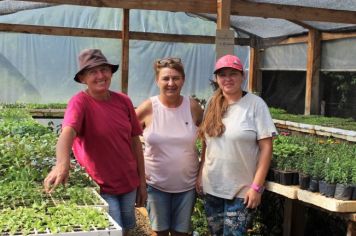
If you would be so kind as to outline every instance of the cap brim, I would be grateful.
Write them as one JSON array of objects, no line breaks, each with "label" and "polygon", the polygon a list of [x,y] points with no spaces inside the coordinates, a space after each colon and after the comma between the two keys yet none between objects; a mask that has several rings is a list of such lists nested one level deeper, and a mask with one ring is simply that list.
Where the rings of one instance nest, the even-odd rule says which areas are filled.
[{"label": "cap brim", "polygon": [[104,65],[110,65],[112,69],[112,74],[113,74],[118,70],[119,66],[120,65],[115,65],[107,63],[98,63],[97,65],[93,65],[86,67],[82,69],[78,72],[76,74],[74,78],[75,81],[79,83],[83,83],[79,80],[79,75],[83,73],[86,70],[97,66]]},{"label": "cap brim", "polygon": [[225,67],[216,68],[214,72],[213,73],[215,74],[220,70],[224,68],[230,68],[243,72],[243,69],[229,66],[225,66]]}]

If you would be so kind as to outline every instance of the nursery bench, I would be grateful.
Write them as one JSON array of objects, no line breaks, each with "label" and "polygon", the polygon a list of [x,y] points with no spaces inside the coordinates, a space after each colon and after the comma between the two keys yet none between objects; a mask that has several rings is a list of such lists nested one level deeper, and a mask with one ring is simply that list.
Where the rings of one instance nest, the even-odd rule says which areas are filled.
[{"label": "nursery bench", "polygon": [[267,181],[266,184],[266,189],[271,192],[278,194],[286,198],[284,204],[284,211],[283,234],[284,236],[295,235],[304,235],[304,217],[306,206],[313,207],[340,216],[348,221],[347,236],[356,236],[356,201],[344,201],[325,197],[318,193],[302,190],[297,186],[289,186]]}]

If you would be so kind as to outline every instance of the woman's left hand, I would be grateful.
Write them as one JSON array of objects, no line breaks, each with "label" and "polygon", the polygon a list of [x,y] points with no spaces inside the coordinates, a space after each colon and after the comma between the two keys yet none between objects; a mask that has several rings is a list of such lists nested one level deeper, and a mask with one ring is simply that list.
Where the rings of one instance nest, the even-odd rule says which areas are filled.
[{"label": "woman's left hand", "polygon": [[145,207],[145,206],[147,199],[147,193],[146,184],[141,184],[137,189],[136,203],[136,207]]},{"label": "woman's left hand", "polygon": [[261,201],[261,196],[262,194],[257,192],[251,188],[250,188],[246,194],[245,198],[244,199],[244,203],[246,206],[246,208],[254,209],[254,208],[258,207]]}]

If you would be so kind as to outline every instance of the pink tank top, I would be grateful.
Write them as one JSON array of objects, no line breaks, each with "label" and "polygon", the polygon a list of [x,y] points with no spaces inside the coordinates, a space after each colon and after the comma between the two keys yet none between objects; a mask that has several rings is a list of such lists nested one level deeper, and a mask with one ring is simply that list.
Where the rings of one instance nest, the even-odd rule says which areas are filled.
[{"label": "pink tank top", "polygon": [[158,95],[150,98],[152,103],[153,113],[151,125],[145,128],[143,135],[145,142],[145,149],[144,153],[145,161],[146,180],[148,184],[162,191],[173,193],[187,191],[194,188],[197,176],[199,164],[195,144],[197,132],[197,128],[193,121],[190,108],[190,99],[187,97],[183,97],[183,102],[178,108],[169,108],[163,105],[159,100]]}]

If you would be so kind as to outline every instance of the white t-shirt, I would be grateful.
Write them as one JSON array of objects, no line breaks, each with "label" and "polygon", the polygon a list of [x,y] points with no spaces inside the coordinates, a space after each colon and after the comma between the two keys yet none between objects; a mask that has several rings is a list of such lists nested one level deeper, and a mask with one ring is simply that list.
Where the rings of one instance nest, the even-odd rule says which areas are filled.
[{"label": "white t-shirt", "polygon": [[205,156],[205,161],[202,174],[202,179],[204,192],[219,197],[227,199],[232,199],[235,197],[244,198],[246,193],[253,181],[258,162],[259,147],[257,140],[275,136],[277,132],[267,106],[263,100],[259,97],[250,93],[248,93],[235,103],[230,105],[223,119],[223,123],[225,126],[225,132],[219,137],[206,137],[207,150]]}]

